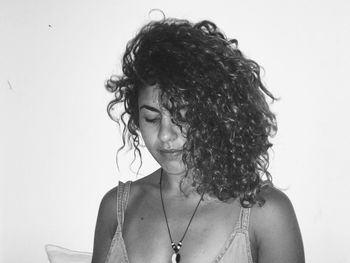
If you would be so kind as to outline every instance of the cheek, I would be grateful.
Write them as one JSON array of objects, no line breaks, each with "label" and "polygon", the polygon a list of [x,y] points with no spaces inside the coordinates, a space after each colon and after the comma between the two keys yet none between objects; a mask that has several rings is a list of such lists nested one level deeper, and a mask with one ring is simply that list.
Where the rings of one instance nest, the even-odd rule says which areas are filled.
[{"label": "cheek", "polygon": [[147,148],[150,149],[153,147],[151,146],[155,144],[157,134],[155,130],[151,129],[148,127],[146,128],[141,122],[140,124],[140,132],[142,136],[142,138]]}]

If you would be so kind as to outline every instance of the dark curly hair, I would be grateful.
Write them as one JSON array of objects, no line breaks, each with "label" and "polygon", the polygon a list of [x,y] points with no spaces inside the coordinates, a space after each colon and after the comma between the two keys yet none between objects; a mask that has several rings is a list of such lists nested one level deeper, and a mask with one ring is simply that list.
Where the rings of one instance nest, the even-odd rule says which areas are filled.
[{"label": "dark curly hair", "polygon": [[[140,142],[139,127],[138,92],[143,87],[157,84],[160,89],[160,102],[170,113],[175,124],[180,127],[186,141],[184,146],[183,161],[194,174],[193,181],[198,193],[208,192],[224,202],[230,198],[240,198],[241,205],[249,207],[258,202],[262,201],[258,194],[263,185],[272,182],[271,176],[268,171],[269,159],[268,150],[272,145],[268,139],[277,131],[275,115],[270,111],[266,98],[276,99],[265,87],[260,79],[260,66],[255,62],[245,57],[239,49],[237,40],[227,38],[213,22],[207,21],[192,23],[186,20],[168,19],[154,21],[145,25],[127,45],[122,64],[123,75],[111,77],[106,83],[106,88],[116,96],[107,107],[109,115],[113,118],[111,112],[116,104],[123,103],[125,109],[119,118],[124,122],[123,145],[119,150],[124,147],[126,140],[134,147],[134,158],[137,151],[142,161],[141,154],[138,147]],[[181,116],[179,110],[187,109],[185,116]],[[187,127],[186,132],[182,128],[185,123]],[[125,122],[124,117],[130,117]]]}]

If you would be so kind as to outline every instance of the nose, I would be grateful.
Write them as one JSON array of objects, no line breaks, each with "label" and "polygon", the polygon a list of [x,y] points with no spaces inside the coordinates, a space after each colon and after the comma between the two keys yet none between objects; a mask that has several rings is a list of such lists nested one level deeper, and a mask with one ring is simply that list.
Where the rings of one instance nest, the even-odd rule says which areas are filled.
[{"label": "nose", "polygon": [[162,119],[158,135],[159,139],[164,143],[166,142],[175,140],[178,136],[178,132],[179,128],[173,123],[170,117],[164,117],[166,118],[162,118]]}]

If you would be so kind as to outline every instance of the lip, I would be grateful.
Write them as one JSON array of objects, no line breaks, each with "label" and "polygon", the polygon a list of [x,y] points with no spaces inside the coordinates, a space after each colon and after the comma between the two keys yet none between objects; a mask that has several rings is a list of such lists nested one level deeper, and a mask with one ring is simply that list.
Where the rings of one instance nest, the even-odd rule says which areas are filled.
[{"label": "lip", "polygon": [[159,152],[162,157],[163,160],[166,161],[174,161],[179,162],[181,158],[182,154],[183,151],[179,149],[159,149]]},{"label": "lip", "polygon": [[181,149],[160,149],[159,151],[162,153],[167,154],[171,154],[183,152],[182,151]]}]

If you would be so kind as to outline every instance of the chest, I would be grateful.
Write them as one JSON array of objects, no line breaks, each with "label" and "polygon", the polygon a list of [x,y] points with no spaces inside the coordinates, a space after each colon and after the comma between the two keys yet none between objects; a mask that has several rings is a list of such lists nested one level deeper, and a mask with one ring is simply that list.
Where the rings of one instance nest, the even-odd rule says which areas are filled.
[{"label": "chest", "polygon": [[203,263],[208,262],[212,262],[217,255],[221,251],[232,232],[238,220],[240,208],[236,203],[227,204],[211,203],[201,203],[189,226],[189,222],[194,211],[195,204],[184,204],[180,205],[175,202],[168,203],[165,209],[168,221],[169,231],[168,229],[160,200],[144,198],[131,203],[126,212],[123,228],[123,236],[129,259],[131,263],[147,262],[162,263],[167,262],[171,262],[171,257],[174,252],[171,246],[170,235],[174,243],[178,243],[183,238],[180,251],[181,257],[181,262],[185,262],[194,263],[199,262]]}]

